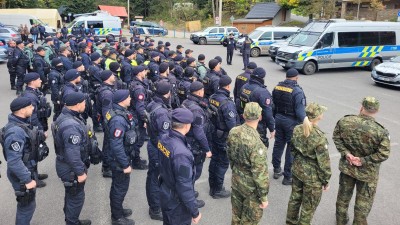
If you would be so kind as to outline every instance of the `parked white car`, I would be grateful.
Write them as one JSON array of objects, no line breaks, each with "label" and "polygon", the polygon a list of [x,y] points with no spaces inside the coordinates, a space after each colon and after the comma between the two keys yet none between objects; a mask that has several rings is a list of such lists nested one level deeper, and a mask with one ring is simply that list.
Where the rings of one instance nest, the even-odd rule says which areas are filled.
[{"label": "parked white car", "polygon": [[399,56],[392,58],[389,62],[385,62],[380,64],[375,67],[371,74],[371,77],[374,82],[378,84],[382,84],[400,87],[400,56]]}]

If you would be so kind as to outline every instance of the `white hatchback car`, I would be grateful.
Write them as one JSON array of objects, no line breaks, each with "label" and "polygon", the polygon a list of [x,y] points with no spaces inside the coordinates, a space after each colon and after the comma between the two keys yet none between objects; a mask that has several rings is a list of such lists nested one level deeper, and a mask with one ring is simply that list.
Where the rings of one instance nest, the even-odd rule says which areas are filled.
[{"label": "white hatchback car", "polygon": [[379,84],[391,85],[392,86],[400,87],[400,56],[399,56],[392,58],[389,62],[385,62],[378,65],[375,68],[372,72],[371,75],[372,80],[376,83]]}]

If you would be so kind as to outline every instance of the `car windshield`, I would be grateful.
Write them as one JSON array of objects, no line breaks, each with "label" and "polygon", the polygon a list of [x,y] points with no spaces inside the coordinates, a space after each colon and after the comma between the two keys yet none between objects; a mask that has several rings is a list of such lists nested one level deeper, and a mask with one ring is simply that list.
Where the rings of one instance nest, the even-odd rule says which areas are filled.
[{"label": "car windshield", "polygon": [[316,32],[301,32],[295,36],[289,43],[289,45],[305,46],[312,47],[318,39],[321,34],[322,33]]},{"label": "car windshield", "polygon": [[293,34],[286,39],[285,41],[287,42],[291,42],[293,39],[298,33],[295,33]]},{"label": "car windshield", "polygon": [[205,33],[210,31],[212,28],[213,27],[209,27],[204,30],[203,29],[203,33],[204,31]]},{"label": "car windshield", "polygon": [[400,63],[400,56],[399,56],[392,58],[391,61],[392,62]]},{"label": "car windshield", "polygon": [[75,19],[67,25],[67,28],[72,28],[75,23],[76,23],[78,18]]},{"label": "car windshield", "polygon": [[261,34],[265,32],[260,30],[259,30],[255,30],[249,34],[248,37],[253,40],[256,39],[258,39]]}]

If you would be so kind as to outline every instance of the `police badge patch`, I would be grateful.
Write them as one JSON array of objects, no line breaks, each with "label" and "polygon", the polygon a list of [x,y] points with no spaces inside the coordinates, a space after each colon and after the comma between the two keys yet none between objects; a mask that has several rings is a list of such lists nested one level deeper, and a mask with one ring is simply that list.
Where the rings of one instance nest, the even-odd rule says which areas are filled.
[{"label": "police badge patch", "polygon": [[266,100],[266,105],[268,105],[272,102],[271,101],[268,97]]},{"label": "police badge patch", "polygon": [[71,144],[74,144],[75,145],[79,143],[80,139],[81,138],[77,135],[71,135],[69,139]]},{"label": "police badge patch", "polygon": [[141,95],[138,95],[138,100],[143,100],[144,99],[144,95],[143,94],[139,94]]},{"label": "police badge patch", "polygon": [[121,136],[122,132],[120,129],[116,129],[114,133],[114,137],[118,138],[119,137]]},{"label": "police badge patch", "polygon": [[228,113],[231,118],[234,118],[235,116],[234,112],[232,111],[231,111]]},{"label": "police badge patch", "polygon": [[13,142],[11,145],[12,150],[17,151],[17,152],[20,151],[21,147],[19,143],[20,142]]},{"label": "police badge patch", "polygon": [[163,129],[165,130],[169,129],[169,123],[168,122],[164,122],[163,125]]}]

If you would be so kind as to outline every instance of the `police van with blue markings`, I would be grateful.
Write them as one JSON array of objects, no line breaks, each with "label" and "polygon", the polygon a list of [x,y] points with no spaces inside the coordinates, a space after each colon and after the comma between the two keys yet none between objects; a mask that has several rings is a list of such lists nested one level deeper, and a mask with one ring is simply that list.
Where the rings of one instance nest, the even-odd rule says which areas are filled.
[{"label": "police van with blue markings", "polygon": [[[255,57],[262,55],[268,55],[269,48],[273,43],[283,42],[289,37],[298,31],[300,29],[297,27],[270,27],[267,26],[263,27],[259,27],[249,34],[248,36],[252,42],[251,47],[250,56]],[[237,45],[238,49],[241,53],[243,43],[246,38],[242,38],[238,40]]]},{"label": "police van with blue markings", "polygon": [[79,17],[76,17],[67,27],[70,35],[73,27],[81,27],[83,24],[87,32],[92,25],[95,31],[95,35],[104,40],[106,36],[113,36],[115,41],[118,36],[118,38],[122,36],[121,21],[119,17],[111,16],[108,12],[102,11],[96,11],[92,13],[74,15]]},{"label": "police van with blue markings", "polygon": [[239,38],[239,30],[235,27],[209,27],[204,30],[200,32],[195,32],[190,35],[190,39],[194,44],[198,44],[202,45],[207,44],[222,44],[223,39],[231,33],[233,33],[235,38]]},{"label": "police van with blue markings", "polygon": [[379,64],[395,56],[400,55],[400,23],[392,22],[348,21],[340,19],[341,20],[315,21],[311,22],[305,27],[285,46],[280,47],[277,54],[275,62],[279,65],[286,69],[291,68],[295,68],[307,75],[312,74],[320,69],[354,67],[368,67],[372,70]]}]

